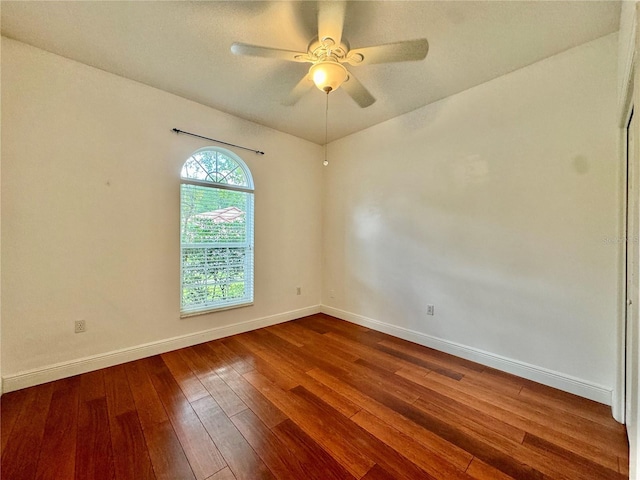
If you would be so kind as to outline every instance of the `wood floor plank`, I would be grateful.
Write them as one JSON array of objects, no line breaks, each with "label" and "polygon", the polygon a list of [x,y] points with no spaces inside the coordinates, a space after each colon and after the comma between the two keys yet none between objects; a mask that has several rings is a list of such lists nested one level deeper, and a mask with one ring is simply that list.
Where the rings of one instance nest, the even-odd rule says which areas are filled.
[{"label": "wood floor plank", "polygon": [[185,395],[188,400],[192,402],[209,395],[209,393],[199,380],[193,371],[189,367],[187,363],[182,357],[179,351],[173,351],[161,355],[161,357]]},{"label": "wood floor plank", "polygon": [[26,405],[30,404],[35,395],[36,389],[32,388],[27,388],[22,390],[7,393],[0,397],[0,436],[1,440],[0,449],[0,459],[5,449],[9,437],[22,409]]},{"label": "wood floor plank", "polygon": [[56,381],[43,436],[48,440],[43,443],[38,461],[36,479],[41,480],[49,479],[56,480],[63,478],[74,478],[75,474],[76,448],[76,441],[78,422],[78,413],[80,394],[80,380],[77,376],[67,379]]},{"label": "wood floor plank", "polygon": [[[214,369],[216,373],[239,399],[242,403],[237,403],[235,399],[227,404],[227,408],[223,408],[228,416],[241,411],[248,407],[270,428],[288,418],[272,404],[241,376],[241,372],[253,371],[253,366],[247,368],[246,362],[237,362],[232,352],[220,341],[201,343],[200,359],[188,360],[196,370],[202,366]],[[217,404],[224,406],[224,398],[218,398]],[[180,352],[188,356],[194,354],[185,350]],[[201,374],[205,375],[211,370],[204,370]],[[240,406],[237,410],[234,405]]]},{"label": "wood floor plank", "polygon": [[[481,392],[494,403],[504,408],[532,419],[544,426],[551,427],[566,434],[574,434],[580,439],[587,442],[597,436],[614,446],[625,434],[624,428],[609,416],[610,420],[608,426],[584,416],[577,415],[572,411],[557,408],[556,404],[543,403],[538,401],[522,402],[522,397],[516,398],[507,398],[502,395],[496,396],[496,388],[492,386],[500,382],[504,383],[503,372],[498,375],[493,372],[491,374],[494,378],[490,385],[475,385],[469,388],[471,392]],[[490,375],[485,371],[483,375]]]},{"label": "wood floor plank", "polygon": [[54,387],[53,383],[50,383],[33,388],[33,395],[28,396],[29,403],[25,404],[16,421],[3,453],[0,474],[0,478],[9,478],[13,480],[33,479],[36,475],[38,459],[43,439],[44,432]]},{"label": "wood floor plank", "polygon": [[291,420],[288,419],[272,429],[274,433],[300,461],[307,474],[306,478],[317,480],[352,480],[356,477],[352,475],[316,442]]},{"label": "wood floor plank", "polygon": [[113,451],[114,455],[114,467],[117,480],[152,480],[156,478],[152,465],[146,441],[139,420],[137,413],[134,411],[129,411],[116,416],[110,416],[110,425]]},{"label": "wood floor plank", "polygon": [[382,345],[415,355],[419,358],[423,357],[429,361],[460,372],[466,375],[470,372],[483,373],[488,367],[453,355],[430,348],[399,338],[390,336],[386,336],[377,344]]},{"label": "wood floor plank", "polygon": [[221,375],[230,370],[233,370],[240,373],[245,373],[254,369],[254,366],[240,363],[233,353],[219,340],[217,341],[207,342],[193,347],[201,356],[205,357],[210,368],[220,375]]},{"label": "wood floor plank", "polygon": [[314,361],[302,350],[269,333],[271,326],[260,339],[261,350],[257,354],[270,367],[259,366],[257,370],[286,390],[293,388],[299,385],[307,389],[347,417],[351,416],[358,412],[360,408],[336,392],[305,374],[309,367],[315,368],[322,361]]},{"label": "wood floor plank", "polygon": [[[387,353],[359,343],[354,338],[346,338],[334,332],[329,332],[323,336],[344,351],[351,352],[352,355],[358,357],[351,361],[356,361],[359,357],[369,361],[390,372],[393,372],[399,369],[407,366],[411,366],[411,363]],[[320,346],[317,342],[314,346]]]},{"label": "wood floor plank", "polygon": [[299,370],[305,371],[317,367],[313,358],[301,354],[302,350],[270,332],[270,328],[266,328],[251,332],[251,335],[242,336],[241,338],[249,339],[259,345],[261,353],[268,352],[273,356],[266,361],[270,361],[275,355],[275,361],[278,362],[283,360],[287,360],[291,363],[295,364]]},{"label": "wood floor plank", "polygon": [[104,380],[104,370],[97,370],[80,375],[81,393],[81,400],[88,401],[96,399],[105,398],[106,394]]},{"label": "wood floor plank", "polygon": [[165,409],[165,410],[197,480],[204,480],[225,467],[226,463],[186,398],[176,382],[162,361],[157,357],[157,363],[155,372],[151,374],[151,380]]},{"label": "wood floor plank", "polygon": [[[589,480],[593,478],[607,478],[608,473],[603,477],[594,477],[593,470],[586,470],[576,461],[572,469],[560,454],[555,458],[548,453],[540,455],[540,449],[530,449],[525,445],[520,445],[520,438],[510,439],[492,429],[490,424],[483,424],[472,421],[473,416],[465,421],[461,421],[461,417],[455,413],[447,410],[438,405],[420,398],[414,405],[434,417],[456,425],[464,432],[492,445],[498,450],[516,460],[529,465],[537,465],[537,469],[553,478],[578,479]],[[570,470],[571,474],[567,476],[562,472]]]},{"label": "wood floor plank", "polygon": [[148,451],[155,475],[158,480],[171,480],[177,478],[186,480],[195,479],[194,475],[183,449],[173,429],[160,399],[141,361],[137,361],[126,364],[127,376],[144,436]]},{"label": "wood floor plank", "polygon": [[[332,426],[342,435],[359,447],[368,457],[401,480],[433,479],[433,477],[423,470],[420,466],[413,463],[388,445],[380,441],[364,429],[357,427],[355,423],[350,428],[346,426],[338,412],[303,387],[297,387],[291,391],[311,406],[320,414],[326,426],[329,419],[337,419],[340,423]],[[342,431],[337,430],[340,426]]]},{"label": "wood floor plank", "polygon": [[130,389],[143,430],[147,430],[151,426],[156,423],[162,423],[168,421],[168,418],[162,403],[154,387],[142,362],[138,360],[125,365],[125,368]]},{"label": "wood floor plank", "polygon": [[575,426],[571,429],[565,422],[564,417],[550,417],[536,413],[533,417],[529,417],[530,409],[523,410],[519,407],[506,403],[505,398],[494,395],[488,395],[485,391],[475,389],[467,385],[463,386],[445,377],[430,374],[425,377],[423,386],[452,397],[456,397],[482,411],[525,431],[530,432],[543,438],[553,438],[555,443],[575,453],[595,459],[600,463],[612,469],[617,465],[617,454],[622,447],[619,439],[612,442],[598,442],[596,438],[588,438]]},{"label": "wood floor plank", "polygon": [[209,393],[216,401],[228,416],[232,416],[248,408],[247,406],[229,386],[220,377],[217,372],[223,372],[226,367],[224,363],[215,356],[215,352],[205,344],[193,347],[188,350],[188,358],[195,367],[199,379],[202,384]]},{"label": "wood floor plank", "polygon": [[[420,399],[414,404],[418,408],[447,423],[454,419],[454,423],[461,432],[484,443],[492,446],[496,451],[522,465],[535,466],[536,471],[543,476],[560,480],[576,480],[584,478],[577,474],[576,469],[570,468],[571,474],[566,474],[566,465],[545,455],[507,438],[479,424],[475,425],[468,423],[463,424],[457,421],[455,416],[437,406],[427,404]],[[582,480],[592,480],[591,476]],[[515,469],[509,473],[515,475]]]},{"label": "wood floor plank", "polygon": [[528,392],[531,396],[535,394],[548,399],[553,399],[560,403],[564,403],[568,409],[574,409],[584,411],[588,411],[603,418],[611,419],[610,407],[606,405],[556,389],[551,388],[541,384],[537,384],[532,382],[524,387],[521,396]]},{"label": "wood floor plank", "polygon": [[341,414],[303,387],[299,386],[286,393],[273,384],[269,385],[267,379],[256,377],[260,374],[245,374],[251,382],[255,382],[268,392],[267,396],[300,425],[302,429],[336,457],[340,463],[356,477],[362,477],[376,462],[393,473],[398,478],[407,480],[432,478],[418,466],[410,462],[379,440],[354,424],[350,428],[346,426]]},{"label": "wood floor plank", "polygon": [[395,396],[380,384],[375,384],[365,377],[356,375],[351,372],[346,372],[335,369],[333,373],[340,376],[353,387],[367,392],[367,395],[410,420],[469,453],[494,466],[507,474],[524,478],[543,478],[542,474],[535,469],[510,457],[491,445],[479,440],[473,436],[461,431],[456,425],[452,425],[442,421],[437,418],[422,411],[411,404]]},{"label": "wood floor plank", "polygon": [[410,356],[448,370],[452,370],[465,376],[476,374],[477,375],[481,374],[485,367],[466,360],[461,362],[457,358],[450,355],[443,358],[442,353],[410,342],[402,341],[397,341],[400,339],[387,339],[380,341],[375,348],[385,347]]},{"label": "wood floor plank", "polygon": [[361,480],[394,480],[397,478],[393,475],[392,475],[379,465],[375,464],[367,473]]},{"label": "wood floor plank", "polygon": [[[246,347],[253,349],[258,359],[255,364],[258,371],[285,390],[293,388],[299,384],[295,377],[300,372],[283,358],[280,353],[274,351],[261,344],[255,337],[243,336],[241,340]],[[295,359],[302,361],[300,355]]]},{"label": "wood floor plank", "polygon": [[104,479],[109,480],[115,478],[115,469],[114,465],[104,377],[104,369],[80,375],[80,395],[76,447],[75,476],[76,480]]},{"label": "wood floor plank", "polygon": [[243,376],[289,417],[299,425],[303,430],[326,450],[330,452],[343,467],[352,473],[355,477],[360,478],[376,463],[364,455],[352,436],[345,431],[340,419],[325,419],[322,414],[295,395],[283,390],[263,376],[257,372],[249,372]]},{"label": "wood floor plank", "polygon": [[[448,397],[432,390],[426,390],[419,389],[420,395],[418,400],[425,403],[427,407],[431,407],[438,408],[439,415],[443,409],[445,415],[459,423],[464,424],[473,430],[477,426],[489,429],[511,440],[521,443],[525,435],[525,431],[500,420],[481,411],[456,400],[455,398]],[[422,375],[415,375],[411,372],[405,369],[396,373],[400,376],[412,382],[415,380],[414,385],[421,385]]]},{"label": "wood floor plank", "polygon": [[[395,370],[391,371],[391,364],[385,367],[381,367],[383,360],[370,361],[363,358],[358,358],[354,361],[348,361],[331,353],[325,353],[323,345],[311,345],[304,348],[304,355],[316,356],[315,364],[320,367],[329,370],[337,368],[345,372],[354,372],[364,376],[369,376],[373,382],[384,383],[388,388],[392,389],[405,400],[409,402],[415,401],[418,396],[411,388],[398,389],[396,385],[388,379]],[[392,364],[393,366],[410,365],[401,362]],[[363,352],[359,352],[363,357],[367,357]],[[372,375],[375,371],[376,375]]]},{"label": "wood floor plank", "polygon": [[571,468],[576,478],[580,477],[588,480],[597,478],[608,479],[621,480],[626,477],[619,473],[617,469],[613,470],[606,467],[541,438],[527,432],[523,442],[524,446],[535,450],[542,454],[547,455],[555,462],[562,464],[563,462],[565,468]]},{"label": "wood floor plank", "polygon": [[124,365],[120,365],[106,369],[104,373],[106,397],[113,452],[115,475],[117,480],[152,480],[156,478],[154,474],[143,432],[140,423]]},{"label": "wood floor plank", "polygon": [[[611,410],[607,406],[566,393],[559,397],[554,394],[554,389],[547,387],[534,390],[527,386],[522,388],[519,393],[519,397],[524,401],[537,406],[553,407],[558,412],[565,412],[588,419],[602,426],[607,429],[621,432],[625,432],[625,426],[615,421],[611,415]],[[582,405],[577,409],[576,405]]]},{"label": "wood floor plank", "polygon": [[473,458],[466,472],[468,475],[477,480],[513,480],[513,477],[506,474],[487,464],[476,458]]},{"label": "wood floor plank", "polygon": [[232,368],[241,375],[254,369],[253,364],[237,354],[226,345],[223,341],[231,341],[236,337],[230,337],[223,339],[205,343],[205,345],[214,351],[219,359],[225,362],[228,367]]},{"label": "wood floor plank", "polygon": [[218,472],[207,479],[208,480],[236,480],[236,478],[228,467],[225,467],[224,469]]},{"label": "wood floor plank", "polygon": [[353,372],[364,378],[367,378],[371,381],[376,383],[383,388],[393,391],[394,395],[406,402],[413,403],[419,398],[420,394],[414,387],[405,383],[397,377],[389,375],[387,371],[367,361],[362,360],[358,360],[352,368]]},{"label": "wood floor plank", "polygon": [[266,480],[275,479],[275,477],[220,407],[212,397],[205,397],[196,401],[192,405],[204,426],[224,458],[227,464],[237,480],[255,480],[262,479]]},{"label": "wood floor plank", "polygon": [[153,468],[154,474],[158,480],[172,480],[178,478],[182,480],[194,480],[195,476],[190,466],[181,444],[178,440],[171,424],[168,420],[157,423],[153,423],[143,430]]},{"label": "wood floor plank", "polygon": [[627,458],[618,457],[619,463],[619,473],[621,473],[625,479],[629,477],[629,460],[628,456]]},{"label": "wood floor plank", "polygon": [[306,328],[296,321],[277,325],[288,332],[293,332],[304,343],[304,347],[319,345],[325,345],[327,351],[347,361],[352,362],[360,358],[350,346],[333,339],[330,334],[321,334],[315,331]]},{"label": "wood floor plank", "polygon": [[272,428],[288,418],[288,417],[269,401],[256,389],[250,384],[234,369],[230,369],[219,373],[221,378],[256,415],[270,428]]},{"label": "wood floor plank", "polygon": [[386,337],[386,335],[364,326],[342,321],[330,316],[321,313],[300,319],[301,323],[307,321],[312,324],[321,325],[325,327],[327,332],[334,332],[346,338],[354,339],[365,345],[373,345]]},{"label": "wood floor plank", "polygon": [[463,470],[458,469],[451,464],[436,456],[425,455],[425,450],[419,443],[412,438],[402,433],[366,411],[365,409],[352,417],[353,421],[383,442],[396,450],[435,478],[441,478],[467,480],[470,478]]},{"label": "wood floor plank", "polygon": [[295,480],[538,479],[561,480],[628,480],[628,448],[624,427],[613,420],[609,407],[525,379],[322,314],[315,315],[7,394],[0,399],[1,477],[12,479],[219,480],[291,479]]},{"label": "wood floor plank", "polygon": [[309,478],[299,460],[273,432],[250,410],[245,410],[230,419],[246,440],[253,448],[271,471],[278,479],[285,480],[295,478]]},{"label": "wood floor plank", "polygon": [[301,337],[294,332],[280,324],[269,327],[269,330],[274,334],[286,341],[297,347],[304,347],[305,338]]},{"label": "wood floor plank", "polygon": [[242,374],[246,373],[255,369],[254,358],[255,360],[255,355],[249,350],[238,340],[240,336],[233,336],[221,340],[223,345],[236,359],[236,364],[233,368],[237,371]]},{"label": "wood floor plank", "polygon": [[467,452],[399,414],[399,413],[367,396],[357,389],[337,378],[319,369],[315,369],[307,373],[340,393],[390,425],[419,442],[425,449],[426,454],[440,457],[460,469],[464,469],[472,459],[472,455]]},{"label": "wood floor plank", "polygon": [[119,365],[108,368],[104,370],[104,375],[105,397],[106,397],[110,415],[116,417],[122,414],[135,411],[135,403],[130,389],[125,366]]},{"label": "wood floor plank", "polygon": [[424,368],[438,373],[441,375],[446,376],[455,380],[461,380],[465,375],[452,369],[443,367],[433,362],[424,360],[414,355],[411,355],[385,346],[378,343],[375,349],[404,360],[412,364],[418,365]]},{"label": "wood floor plank", "polygon": [[75,480],[111,480],[115,478],[115,472],[106,397],[89,399],[81,399],[79,408],[75,467]]},{"label": "wood floor plank", "polygon": [[508,383],[498,382],[488,376],[482,375],[472,374],[470,375],[466,375],[459,381],[462,383],[471,385],[479,388],[483,388],[491,391],[495,394],[517,398],[523,387],[519,385],[515,385]]}]

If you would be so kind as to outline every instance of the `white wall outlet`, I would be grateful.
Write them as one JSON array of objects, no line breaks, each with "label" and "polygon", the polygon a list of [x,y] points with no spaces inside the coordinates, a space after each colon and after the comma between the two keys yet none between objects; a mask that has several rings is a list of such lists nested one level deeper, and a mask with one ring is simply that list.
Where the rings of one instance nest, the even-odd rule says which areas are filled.
[{"label": "white wall outlet", "polygon": [[427,315],[434,315],[434,305],[427,305]]},{"label": "white wall outlet", "polygon": [[81,333],[86,332],[86,321],[84,320],[78,320],[76,321],[75,322],[75,333]]},{"label": "white wall outlet", "polygon": [[301,295],[301,289],[302,291],[301,287],[296,287],[296,293],[297,295]]},{"label": "white wall outlet", "polygon": [[330,289],[329,292],[329,297],[331,298],[335,298],[335,291],[332,289]]}]

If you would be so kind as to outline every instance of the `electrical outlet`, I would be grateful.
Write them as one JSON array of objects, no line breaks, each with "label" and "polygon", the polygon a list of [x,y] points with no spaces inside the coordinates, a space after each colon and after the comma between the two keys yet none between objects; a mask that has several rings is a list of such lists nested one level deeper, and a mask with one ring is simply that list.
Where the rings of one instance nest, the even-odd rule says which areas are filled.
[{"label": "electrical outlet", "polygon": [[434,305],[427,305],[427,315],[434,315]]},{"label": "electrical outlet", "polygon": [[329,292],[329,297],[331,298],[335,298],[335,291],[332,289],[330,289]]},{"label": "electrical outlet", "polygon": [[297,295],[301,295],[301,287],[296,287],[296,293]]},{"label": "electrical outlet", "polygon": [[84,320],[78,320],[76,321],[75,322],[75,333],[82,333],[86,332],[86,321]]}]

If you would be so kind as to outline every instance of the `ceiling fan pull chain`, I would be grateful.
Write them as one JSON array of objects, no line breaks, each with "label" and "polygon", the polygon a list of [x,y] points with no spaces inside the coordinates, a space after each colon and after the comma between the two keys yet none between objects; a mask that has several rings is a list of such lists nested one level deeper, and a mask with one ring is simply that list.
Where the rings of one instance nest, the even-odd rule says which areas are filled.
[{"label": "ceiling fan pull chain", "polygon": [[327,155],[327,151],[328,129],[328,111],[329,91],[327,91],[326,94],[325,116],[325,132],[324,153],[324,158],[323,165],[326,166],[328,165]]}]

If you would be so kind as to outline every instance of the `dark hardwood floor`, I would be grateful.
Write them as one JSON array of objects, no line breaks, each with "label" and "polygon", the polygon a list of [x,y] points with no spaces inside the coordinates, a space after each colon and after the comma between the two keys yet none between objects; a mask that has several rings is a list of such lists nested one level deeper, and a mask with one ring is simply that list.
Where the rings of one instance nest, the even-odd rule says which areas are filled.
[{"label": "dark hardwood floor", "polygon": [[624,428],[611,418],[609,407],[405,341],[321,314],[4,395],[1,404],[2,480],[41,479],[195,479],[202,480],[309,479],[405,479],[628,479],[628,450]]}]

